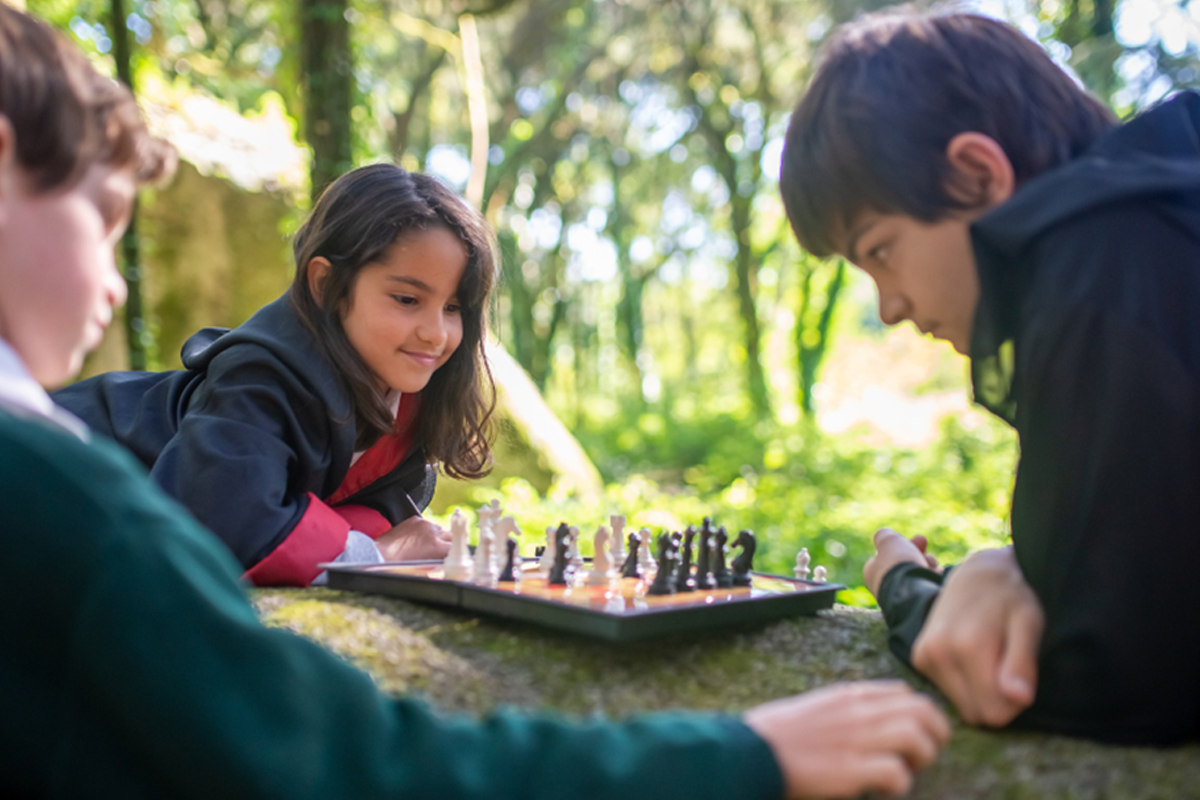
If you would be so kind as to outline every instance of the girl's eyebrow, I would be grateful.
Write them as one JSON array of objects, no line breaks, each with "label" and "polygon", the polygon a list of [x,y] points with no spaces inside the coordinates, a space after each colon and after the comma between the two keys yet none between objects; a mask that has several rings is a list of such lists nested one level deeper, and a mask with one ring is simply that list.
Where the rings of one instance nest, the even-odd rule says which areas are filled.
[{"label": "girl's eyebrow", "polygon": [[433,290],[431,286],[417,278],[401,275],[387,275],[387,280],[412,286],[426,292],[432,293]]}]

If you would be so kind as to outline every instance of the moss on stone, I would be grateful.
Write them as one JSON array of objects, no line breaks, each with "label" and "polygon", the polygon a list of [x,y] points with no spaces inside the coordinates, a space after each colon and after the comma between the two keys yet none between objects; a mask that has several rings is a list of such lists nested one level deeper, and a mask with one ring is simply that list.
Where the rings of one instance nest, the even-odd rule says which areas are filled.
[{"label": "moss on stone", "polygon": [[[837,607],[814,618],[798,618],[741,630],[727,629],[620,645],[386,598],[325,590],[257,590],[253,596],[267,624],[289,628],[323,644],[364,669],[388,692],[420,692],[444,708],[482,713],[501,704],[533,709],[551,708],[571,714],[603,713],[619,717],[642,711],[670,708],[710,709],[737,712],[759,702],[841,680],[901,678],[929,692],[930,686],[887,654],[884,626],[878,612]],[[1200,797],[1200,746],[1166,749],[1110,747],[1084,741],[1033,733],[980,731],[956,723],[955,738],[935,766],[920,776],[911,797],[932,800],[1038,800],[1042,798],[1081,800],[1120,800]]]}]

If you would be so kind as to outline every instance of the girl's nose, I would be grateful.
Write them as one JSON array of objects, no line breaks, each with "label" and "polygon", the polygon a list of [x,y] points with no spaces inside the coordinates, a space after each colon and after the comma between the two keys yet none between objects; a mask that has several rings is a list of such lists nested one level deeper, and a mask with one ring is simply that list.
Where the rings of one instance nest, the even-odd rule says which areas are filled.
[{"label": "girl's nose", "polygon": [[436,312],[423,315],[417,330],[417,334],[422,340],[438,346],[443,345],[447,337],[447,329],[443,313],[439,308]]}]

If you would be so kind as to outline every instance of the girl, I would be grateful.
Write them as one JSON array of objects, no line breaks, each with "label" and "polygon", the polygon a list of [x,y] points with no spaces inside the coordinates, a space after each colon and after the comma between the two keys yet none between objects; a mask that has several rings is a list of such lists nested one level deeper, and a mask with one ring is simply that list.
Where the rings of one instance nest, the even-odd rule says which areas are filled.
[{"label": "girl", "polygon": [[496,277],[492,241],[480,216],[433,179],[383,163],[358,169],[338,179],[325,191],[293,241],[297,275],[289,291],[234,330],[207,328],[183,345],[183,371],[108,373],[56,392],[54,400],[135,453],[150,470],[153,478],[229,546],[256,585],[306,585],[319,576],[322,561],[437,558],[449,551],[446,531],[419,516],[435,490],[435,465],[454,478],[477,478],[490,470],[489,421],[494,405],[494,388],[484,354],[485,307]]}]

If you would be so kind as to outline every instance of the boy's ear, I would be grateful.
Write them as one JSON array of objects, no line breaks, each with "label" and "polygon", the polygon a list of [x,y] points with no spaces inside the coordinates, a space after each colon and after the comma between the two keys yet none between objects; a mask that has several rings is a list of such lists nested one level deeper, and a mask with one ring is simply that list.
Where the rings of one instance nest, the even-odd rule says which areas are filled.
[{"label": "boy's ear", "polygon": [[946,147],[946,157],[956,173],[949,189],[951,193],[972,204],[982,208],[989,208],[1007,200],[1015,190],[1015,177],[1011,162],[1002,147],[992,137],[976,132],[965,132],[954,136]]},{"label": "boy's ear", "polygon": [[324,257],[314,257],[308,262],[306,279],[310,293],[318,305],[323,306],[323,291],[326,279],[332,267],[331,262]]}]

